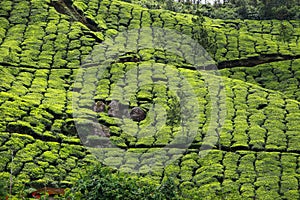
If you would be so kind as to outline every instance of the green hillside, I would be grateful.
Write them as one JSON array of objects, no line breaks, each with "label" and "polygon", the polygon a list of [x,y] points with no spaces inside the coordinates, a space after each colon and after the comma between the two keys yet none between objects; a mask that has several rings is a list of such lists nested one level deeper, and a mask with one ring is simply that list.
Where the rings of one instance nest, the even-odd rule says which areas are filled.
[{"label": "green hillside", "polygon": [[[20,198],[20,192],[30,188],[54,187],[59,188],[71,187],[85,172],[86,168],[100,161],[109,166],[127,173],[138,172],[138,178],[158,185],[168,177],[173,177],[182,199],[299,199],[300,177],[300,46],[300,20],[226,20],[205,18],[203,23],[198,16],[163,10],[147,9],[135,4],[114,0],[1,0],[0,5],[0,117],[0,180],[7,195],[11,184],[16,199]],[[109,114],[108,107],[116,99],[124,110],[122,117]],[[135,106],[145,111],[145,120],[132,120],[128,114]],[[99,100],[106,104],[104,112],[95,112],[94,106]],[[201,42],[207,52],[194,41]],[[207,32],[201,32],[202,25]]]}]

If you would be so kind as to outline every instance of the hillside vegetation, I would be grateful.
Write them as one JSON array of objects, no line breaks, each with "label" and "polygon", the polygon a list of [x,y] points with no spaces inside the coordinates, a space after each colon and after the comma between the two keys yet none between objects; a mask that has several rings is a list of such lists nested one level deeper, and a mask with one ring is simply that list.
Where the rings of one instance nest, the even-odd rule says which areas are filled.
[{"label": "hillside vegetation", "polygon": [[[139,168],[138,179],[158,185],[171,176],[181,199],[299,199],[300,177],[300,45],[300,20],[227,20],[206,18],[159,9],[147,9],[138,5],[116,0],[1,0],[0,5],[0,117],[0,186],[8,195],[10,185],[17,200],[23,191],[29,188],[55,187],[60,188],[71,187],[85,172],[88,166],[96,165],[99,159],[110,167],[119,169],[129,174]],[[142,108],[146,113],[145,119],[138,122],[126,117],[114,117],[105,112],[94,112],[93,107],[98,100],[108,105],[114,100],[129,109],[136,107]],[[158,30],[169,38],[170,44],[157,42],[154,38]],[[196,44],[187,41],[199,41],[208,52],[203,51],[200,57],[194,53]],[[93,149],[98,144],[112,145],[116,148]],[[172,43],[178,52],[169,52],[165,49]],[[99,126],[109,139],[98,133]],[[132,39],[135,48],[127,48]],[[129,152],[131,156],[124,156],[123,151]]]}]

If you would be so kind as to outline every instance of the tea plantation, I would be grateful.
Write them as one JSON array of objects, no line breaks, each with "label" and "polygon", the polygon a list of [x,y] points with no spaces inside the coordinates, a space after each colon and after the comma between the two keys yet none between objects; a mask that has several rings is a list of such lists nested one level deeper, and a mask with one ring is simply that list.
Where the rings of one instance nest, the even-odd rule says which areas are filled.
[{"label": "tea plantation", "polygon": [[[149,10],[138,5],[116,0],[0,0],[0,178],[6,194],[12,193],[18,198],[27,189],[49,187],[62,188],[71,187],[85,172],[87,167],[101,161],[109,166],[130,174],[137,171],[139,179],[156,184],[172,176],[181,199],[300,199],[300,40],[300,21],[259,20],[223,20],[206,18],[200,25],[198,16],[163,10]],[[191,41],[205,42],[199,26],[205,26],[211,47],[202,42],[208,53]],[[142,109],[146,119],[132,120],[130,111],[136,107]],[[110,110],[115,102],[123,108],[123,113],[119,115]],[[105,104],[100,113],[92,108],[100,101]]]}]

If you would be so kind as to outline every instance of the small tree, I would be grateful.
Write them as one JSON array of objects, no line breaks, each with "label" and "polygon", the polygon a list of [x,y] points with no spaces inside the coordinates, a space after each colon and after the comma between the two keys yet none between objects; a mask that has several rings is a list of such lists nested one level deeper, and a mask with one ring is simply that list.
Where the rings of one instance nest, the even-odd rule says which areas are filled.
[{"label": "small tree", "polygon": [[211,37],[209,35],[207,30],[209,29],[203,25],[205,20],[203,16],[198,13],[198,16],[192,19],[194,23],[193,34],[193,39],[197,40],[209,53],[214,54],[215,50],[216,52],[216,47],[214,42],[213,42]]},{"label": "small tree", "polygon": [[293,26],[288,22],[284,23],[283,21],[280,26],[279,40],[284,42],[288,42],[292,39],[294,31]]}]

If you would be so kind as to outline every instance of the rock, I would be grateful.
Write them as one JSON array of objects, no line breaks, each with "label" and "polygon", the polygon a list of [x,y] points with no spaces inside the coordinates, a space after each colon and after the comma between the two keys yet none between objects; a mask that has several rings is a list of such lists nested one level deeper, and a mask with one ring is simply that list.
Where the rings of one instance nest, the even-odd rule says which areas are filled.
[{"label": "rock", "polygon": [[110,109],[119,110],[120,106],[119,102],[115,100],[112,100],[109,105],[109,107]]},{"label": "rock", "polygon": [[129,109],[124,109],[122,113],[123,115],[123,117],[128,118],[130,118],[130,114]]},{"label": "rock", "polygon": [[110,137],[110,132],[109,128],[101,124],[96,124],[98,123],[94,124],[94,134],[99,136],[106,137]]},{"label": "rock", "polygon": [[139,122],[145,119],[146,115],[146,114],[142,109],[138,107],[134,107],[131,111],[130,113],[130,117],[133,121],[137,121]]},{"label": "rock", "polygon": [[94,106],[93,110],[96,112],[104,112],[105,110],[105,104],[101,101],[97,101]]},{"label": "rock", "polygon": [[119,110],[109,109],[108,112],[108,116],[113,117],[120,117],[120,115]]},{"label": "rock", "polygon": [[103,125],[101,125],[102,129],[101,130],[101,135],[105,137],[110,137],[110,129],[107,127]]},{"label": "rock", "polygon": [[120,106],[118,101],[114,100],[113,99],[109,105],[108,115],[111,117],[120,117],[121,115],[120,110]]}]

